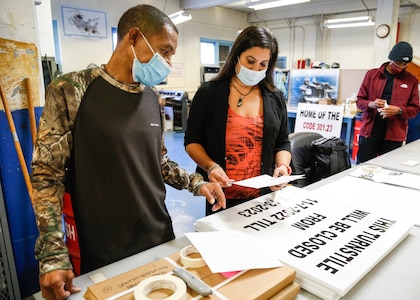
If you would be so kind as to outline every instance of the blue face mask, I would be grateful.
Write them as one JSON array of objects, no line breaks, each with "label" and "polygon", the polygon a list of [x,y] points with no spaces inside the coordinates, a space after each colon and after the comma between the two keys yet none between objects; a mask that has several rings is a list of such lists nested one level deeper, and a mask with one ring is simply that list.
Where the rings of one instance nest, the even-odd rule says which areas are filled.
[{"label": "blue face mask", "polygon": [[137,58],[133,47],[131,45],[134,56],[132,70],[133,81],[142,83],[147,86],[151,86],[156,85],[162,82],[169,74],[171,70],[171,67],[161,55],[153,50],[151,46],[147,40],[142,33],[141,33],[145,41],[150,49],[154,55],[148,63],[141,63]]},{"label": "blue face mask", "polygon": [[262,80],[266,77],[266,70],[256,71],[249,69],[245,67],[240,64],[239,58],[238,57],[238,62],[240,66],[240,70],[237,74],[238,77],[241,82],[246,86],[254,86],[256,85]]}]

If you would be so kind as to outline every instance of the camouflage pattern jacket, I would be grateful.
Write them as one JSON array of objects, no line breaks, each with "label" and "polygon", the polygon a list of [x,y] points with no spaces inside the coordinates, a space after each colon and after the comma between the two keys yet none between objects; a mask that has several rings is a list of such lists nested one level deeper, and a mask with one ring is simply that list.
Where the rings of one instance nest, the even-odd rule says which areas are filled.
[{"label": "camouflage pattern jacket", "polygon": [[[31,179],[33,190],[34,208],[39,234],[35,247],[36,258],[40,263],[40,275],[55,270],[72,269],[67,247],[65,243],[62,220],[62,208],[66,171],[70,161],[73,143],[72,132],[73,125],[81,102],[88,86],[96,77],[100,76],[120,89],[133,92],[140,92],[144,90],[144,85],[132,85],[119,83],[109,75],[108,75],[102,67],[77,72],[68,73],[57,78],[47,87],[46,100],[38,130],[36,143],[33,154]],[[202,176],[197,173],[190,174],[167,156],[167,150],[164,144],[163,133],[162,129],[161,152],[161,169],[164,182],[177,189],[187,189],[195,195],[199,195],[199,189],[204,182]],[[153,89],[160,100],[159,93],[154,87]]]}]

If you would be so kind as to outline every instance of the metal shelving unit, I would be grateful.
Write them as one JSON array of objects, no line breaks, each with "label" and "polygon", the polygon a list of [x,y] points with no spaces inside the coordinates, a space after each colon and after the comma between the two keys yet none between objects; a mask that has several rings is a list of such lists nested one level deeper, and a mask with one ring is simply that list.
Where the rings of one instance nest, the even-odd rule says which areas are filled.
[{"label": "metal shelving unit", "polygon": [[0,299],[2,300],[17,299],[21,299],[18,280],[15,266],[13,253],[9,231],[9,229],[1,184],[0,182]]}]

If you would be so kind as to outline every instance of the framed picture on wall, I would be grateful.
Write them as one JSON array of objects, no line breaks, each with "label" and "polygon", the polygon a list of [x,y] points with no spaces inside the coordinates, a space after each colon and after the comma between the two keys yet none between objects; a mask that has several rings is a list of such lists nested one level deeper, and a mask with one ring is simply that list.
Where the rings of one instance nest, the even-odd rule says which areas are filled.
[{"label": "framed picture on wall", "polygon": [[62,11],[62,15],[64,35],[71,36],[75,36],[93,38],[107,38],[107,27],[106,14],[105,12],[97,11],[65,6],[60,7]]},{"label": "framed picture on wall", "polygon": [[289,107],[297,107],[299,103],[304,102],[302,103],[322,104],[333,105],[337,104],[338,94],[339,69],[291,69],[290,80]]}]

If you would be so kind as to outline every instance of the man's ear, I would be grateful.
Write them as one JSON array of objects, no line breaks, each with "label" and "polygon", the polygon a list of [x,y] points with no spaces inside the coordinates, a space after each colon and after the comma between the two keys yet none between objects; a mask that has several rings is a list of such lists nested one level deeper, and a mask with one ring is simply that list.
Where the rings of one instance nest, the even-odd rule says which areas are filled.
[{"label": "man's ear", "polygon": [[142,38],[140,33],[140,29],[137,27],[133,27],[129,29],[128,36],[129,41],[134,47],[138,41]]}]

